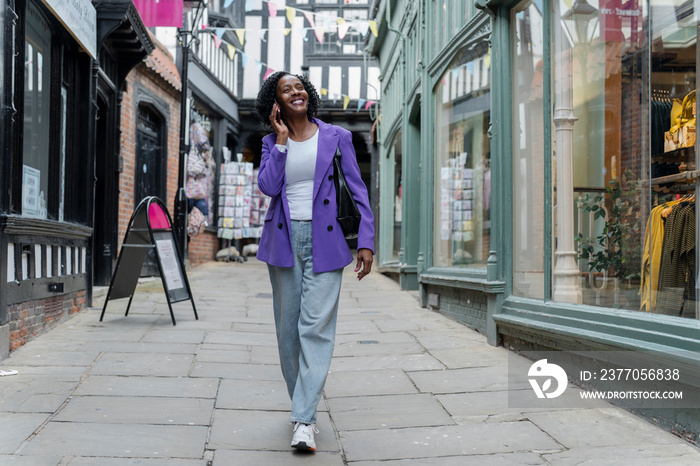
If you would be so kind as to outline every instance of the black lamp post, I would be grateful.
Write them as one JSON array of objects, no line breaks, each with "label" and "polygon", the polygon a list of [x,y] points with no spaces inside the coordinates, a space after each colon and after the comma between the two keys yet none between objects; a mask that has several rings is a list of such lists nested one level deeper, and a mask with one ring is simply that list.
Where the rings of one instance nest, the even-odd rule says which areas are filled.
[{"label": "black lamp post", "polygon": [[175,239],[177,248],[184,266],[185,255],[187,210],[187,198],[184,191],[186,166],[185,159],[188,153],[187,135],[188,127],[188,109],[187,105],[188,83],[188,73],[189,53],[192,42],[196,39],[197,25],[207,3],[207,0],[184,0],[183,4],[185,13],[193,12],[191,23],[183,22],[183,27],[178,29],[178,37],[180,42],[182,59],[181,70],[181,97],[180,120],[179,160],[178,171],[178,188],[175,199],[174,212],[175,212],[174,227]]}]

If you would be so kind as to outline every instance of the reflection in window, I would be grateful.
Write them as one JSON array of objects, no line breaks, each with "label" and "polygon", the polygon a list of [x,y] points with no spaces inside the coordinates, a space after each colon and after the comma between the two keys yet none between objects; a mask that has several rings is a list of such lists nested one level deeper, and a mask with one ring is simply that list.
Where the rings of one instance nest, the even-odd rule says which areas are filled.
[{"label": "reflection in window", "polygon": [[47,219],[47,201],[49,181],[49,132],[50,88],[49,83],[51,67],[50,58],[50,30],[46,21],[32,3],[28,2],[27,7],[25,53],[23,162],[22,183],[22,214]]},{"label": "reflection in window", "polygon": [[490,244],[490,209],[491,191],[490,142],[487,134],[490,117],[490,71],[491,57],[487,40],[482,40],[462,50],[438,83],[436,91],[435,154],[434,262],[434,266],[485,266]]},{"label": "reflection in window", "polygon": [[543,84],[543,56],[542,13],[536,4],[526,0],[511,11],[512,69],[514,73],[512,110],[513,132],[513,246],[513,291],[515,295],[534,298],[542,298],[544,293],[544,157]]}]

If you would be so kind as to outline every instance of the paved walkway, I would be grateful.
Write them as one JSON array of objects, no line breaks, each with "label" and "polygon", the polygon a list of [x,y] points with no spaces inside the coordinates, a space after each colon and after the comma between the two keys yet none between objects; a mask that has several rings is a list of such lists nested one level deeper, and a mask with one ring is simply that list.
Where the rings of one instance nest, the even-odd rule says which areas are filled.
[{"label": "paved walkway", "polygon": [[209,263],[189,273],[201,318],[196,322],[188,303],[175,304],[177,327],[172,327],[160,281],[139,285],[129,316],[124,318],[125,300],[110,302],[104,323],[98,322],[100,309],[89,309],[15,352],[0,367],[20,370],[18,375],[0,378],[0,465],[181,466],[208,465],[414,466],[515,465],[700,465],[700,449],[623,410],[610,406],[594,409],[509,410],[506,390],[508,350],[489,346],[482,335],[418,306],[413,294],[401,291],[393,281],[374,272],[359,284],[348,267],[342,292],[336,349],[319,416],[316,454],[304,454],[290,450],[289,402],[278,364],[271,309],[271,292],[265,266],[254,259],[246,263]]}]

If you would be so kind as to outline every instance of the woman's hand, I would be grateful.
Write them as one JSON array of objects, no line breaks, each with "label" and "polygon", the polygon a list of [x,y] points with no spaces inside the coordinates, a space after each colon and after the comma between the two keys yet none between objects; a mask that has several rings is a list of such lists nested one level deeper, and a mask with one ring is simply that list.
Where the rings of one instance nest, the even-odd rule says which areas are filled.
[{"label": "woman's hand", "polygon": [[276,144],[286,145],[289,133],[288,128],[284,122],[281,117],[281,112],[278,104],[275,102],[273,105],[271,114],[270,115],[270,119],[271,125],[274,131],[277,135]]},{"label": "woman's hand", "polygon": [[366,248],[362,248],[358,250],[358,255],[356,267],[354,271],[357,272],[359,271],[358,275],[358,280],[360,280],[370,273],[373,261],[373,254],[371,250]]}]

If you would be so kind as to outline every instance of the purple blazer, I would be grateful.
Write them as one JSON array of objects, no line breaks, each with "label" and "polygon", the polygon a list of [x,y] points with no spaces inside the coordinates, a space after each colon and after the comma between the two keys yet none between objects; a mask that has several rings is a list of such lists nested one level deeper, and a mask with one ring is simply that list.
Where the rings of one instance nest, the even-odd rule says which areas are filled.
[{"label": "purple blazer", "polygon": [[[374,251],[374,221],[368,198],[368,194],[357,163],[351,132],[340,127],[331,125],[314,118],[313,121],[319,126],[318,147],[314,181],[312,212],[312,228],[313,272],[319,273],[343,268],[352,262],[353,258],[337,219],[336,193],[333,178],[333,165],[332,160],[339,145],[342,154],[341,163],[344,173],[362,217],[358,237],[358,249],[365,248]],[[295,266],[291,243],[290,217],[286,189],[285,168],[287,153],[280,152],[276,146],[276,133],[263,137],[262,157],[258,178],[259,190],[272,198],[265,220],[258,251],[257,258],[271,265],[282,267],[290,267]]]}]

